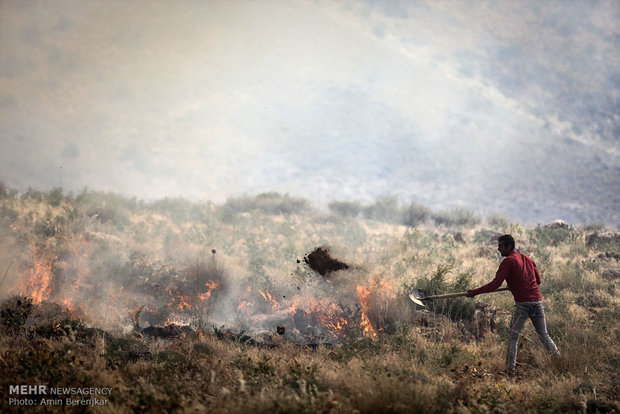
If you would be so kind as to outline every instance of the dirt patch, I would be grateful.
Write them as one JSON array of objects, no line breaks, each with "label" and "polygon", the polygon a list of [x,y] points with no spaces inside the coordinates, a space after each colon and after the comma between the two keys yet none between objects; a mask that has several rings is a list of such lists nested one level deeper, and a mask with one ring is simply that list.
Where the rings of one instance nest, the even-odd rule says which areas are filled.
[{"label": "dirt patch", "polygon": [[323,276],[329,275],[329,273],[340,270],[347,269],[351,266],[334,258],[329,253],[329,249],[326,247],[318,247],[313,251],[305,256],[304,257],[304,261],[309,267]]}]

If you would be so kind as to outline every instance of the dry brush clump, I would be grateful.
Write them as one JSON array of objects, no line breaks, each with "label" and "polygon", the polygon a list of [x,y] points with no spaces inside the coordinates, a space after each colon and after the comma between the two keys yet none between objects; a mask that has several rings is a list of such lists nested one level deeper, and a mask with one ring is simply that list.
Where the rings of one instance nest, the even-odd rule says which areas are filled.
[{"label": "dry brush clump", "polygon": [[[532,229],[496,216],[483,222],[464,212],[434,214],[413,203],[408,210],[410,226],[390,223],[403,209],[388,198],[371,205],[333,205],[339,215],[312,211],[306,202],[274,194],[234,200],[222,206],[171,199],[148,204],[110,194],[85,192],[74,197],[56,192],[23,194],[5,191],[0,203],[0,223],[4,235],[0,257],[2,303],[0,313],[0,388],[6,390],[11,383],[113,387],[107,410],[118,412],[370,412],[615,412],[620,395],[620,356],[617,345],[620,340],[618,281],[620,247],[612,237],[593,239],[586,228],[536,226]],[[406,295],[411,288],[425,289],[428,294],[461,291],[490,281],[500,261],[493,238],[508,231],[517,238],[517,246],[539,263],[549,331],[561,351],[560,357],[548,357],[529,323],[520,343],[517,377],[506,377],[503,367],[512,300],[508,292],[433,302],[425,309],[416,308]],[[302,260],[320,246],[332,246],[328,253],[341,264],[321,275]],[[2,412],[20,411],[3,403]]]}]

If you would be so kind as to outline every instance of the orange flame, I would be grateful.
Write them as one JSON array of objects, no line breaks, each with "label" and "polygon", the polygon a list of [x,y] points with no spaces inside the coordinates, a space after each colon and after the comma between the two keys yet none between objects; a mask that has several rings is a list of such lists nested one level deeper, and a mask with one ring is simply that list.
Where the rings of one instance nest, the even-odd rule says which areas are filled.
[{"label": "orange flame", "polygon": [[63,305],[72,313],[76,312],[76,309],[72,302],[70,298],[69,298],[62,300]]},{"label": "orange flame", "polygon": [[41,251],[31,244],[30,251],[33,261],[33,266],[25,271],[21,276],[22,280],[24,281],[23,285],[27,286],[28,294],[33,299],[33,303],[37,304],[48,298],[54,288],[52,280],[53,273],[52,271],[53,265],[57,257],[52,254],[47,254]]},{"label": "orange flame", "polygon": [[188,310],[192,308],[191,302],[191,298],[187,296],[179,294],[174,294],[172,290],[168,288],[168,291],[172,298],[170,306],[177,310],[181,311]]},{"label": "orange flame", "polygon": [[211,296],[214,290],[220,286],[219,282],[211,281],[212,280],[205,282],[205,286],[209,289],[207,291],[199,295],[198,296],[201,302],[202,301],[207,301]]},{"label": "orange flame", "polygon": [[250,306],[251,305],[250,302],[241,300],[239,302],[238,310],[241,311],[246,311]]},{"label": "orange flame", "polygon": [[358,285],[356,288],[358,294],[361,307],[361,323],[360,323],[364,335],[367,336],[375,337],[377,334],[372,325],[367,315],[368,310],[369,306],[369,296],[371,292],[369,288]]},{"label": "orange flame", "polygon": [[279,309],[280,305],[266,289],[265,291],[259,290],[259,292],[267,303],[270,303],[273,311],[274,310],[275,311]]},{"label": "orange flame", "polygon": [[331,333],[337,336],[344,334],[346,329],[350,327],[349,321],[341,316],[341,311],[337,305],[331,303],[326,306],[318,305],[312,309],[311,313],[315,313],[323,326]]}]

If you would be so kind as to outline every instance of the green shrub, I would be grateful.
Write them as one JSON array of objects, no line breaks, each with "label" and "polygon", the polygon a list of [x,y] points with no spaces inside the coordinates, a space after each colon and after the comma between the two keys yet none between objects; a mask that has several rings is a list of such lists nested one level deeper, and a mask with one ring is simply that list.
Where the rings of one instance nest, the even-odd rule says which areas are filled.
[{"label": "green shrub", "polygon": [[491,244],[496,244],[498,239],[503,233],[498,232],[494,230],[488,229],[479,229],[474,234],[474,242],[478,244],[488,245]]},{"label": "green shrub", "polygon": [[357,201],[333,201],[328,204],[329,210],[333,213],[341,216],[352,217],[357,217],[361,212],[363,208],[362,204]]},{"label": "green shrub", "polygon": [[134,362],[140,358],[150,359],[151,355],[145,343],[137,339],[129,337],[116,337],[109,335],[105,335],[106,355],[109,366],[123,366],[130,362]]},{"label": "green shrub", "polygon": [[586,233],[601,232],[605,231],[605,225],[601,223],[591,223],[580,226],[579,229]]},{"label": "green shrub", "polygon": [[539,246],[558,246],[558,245],[573,241],[580,236],[573,228],[557,227],[557,228],[542,226],[538,225],[532,232],[532,237]]},{"label": "green shrub", "polygon": [[462,352],[461,348],[455,343],[452,343],[449,347],[445,347],[438,355],[438,365],[444,368],[450,367],[457,359]]},{"label": "green shrub", "polygon": [[168,368],[172,369],[176,369],[187,361],[187,357],[185,354],[172,350],[166,350],[159,352],[155,355],[155,361],[162,363]]},{"label": "green shrub", "polygon": [[495,214],[488,217],[487,220],[488,225],[494,229],[501,232],[506,232],[510,225],[510,221],[507,218],[500,215]]},{"label": "green shrub", "polygon": [[447,227],[452,226],[474,226],[480,223],[480,219],[471,212],[464,209],[457,208],[457,209],[442,211],[431,214],[432,220],[438,225],[442,225]]},{"label": "green shrub", "polygon": [[260,358],[256,361],[244,352],[241,352],[237,357],[234,362],[235,367],[243,371],[246,377],[252,380],[264,379],[268,378],[275,377],[276,370],[272,363],[272,358],[266,354],[261,354]]},{"label": "green shrub", "polygon": [[[447,282],[445,277],[452,269],[452,265],[446,266],[438,266],[435,272],[429,277],[423,277],[417,281],[416,288],[423,292],[425,296],[445,294],[465,291],[469,289],[471,279],[471,275],[467,273],[460,274],[453,283]],[[425,302],[426,306],[433,312],[439,313],[449,317],[452,321],[457,321],[461,320],[468,321],[472,320],[475,310],[475,306],[473,301],[469,299],[460,297],[443,300],[431,300]]]},{"label": "green shrub", "polygon": [[223,207],[229,209],[233,212],[260,212],[273,215],[286,214],[297,214],[306,212],[310,209],[310,205],[308,201],[302,198],[296,198],[292,197],[287,194],[282,195],[274,192],[260,194],[254,197],[245,196],[236,198],[231,198],[227,200]]},{"label": "green shrub", "polygon": [[53,189],[47,194],[47,203],[53,206],[59,206],[64,199],[65,198],[62,191],[62,188],[58,187],[57,187]]},{"label": "green shrub", "polygon": [[28,188],[27,192],[24,194],[24,198],[27,199],[40,202],[44,201],[45,197],[44,193],[41,192],[32,188]]},{"label": "green shrub", "polygon": [[198,342],[193,345],[193,351],[198,354],[202,355],[209,356],[213,355],[215,351],[213,349],[209,344],[202,342]]},{"label": "green shrub", "polygon": [[402,223],[407,226],[414,227],[425,222],[429,218],[431,213],[430,209],[424,206],[414,202],[412,202],[403,212],[403,218]]},{"label": "green shrub", "polygon": [[122,229],[130,223],[130,216],[137,211],[140,204],[135,198],[127,198],[119,194],[99,192],[90,192],[85,190],[77,196],[75,200],[75,205],[79,212],[89,218],[95,220],[101,224],[111,224],[117,228]]},{"label": "green shrub", "polygon": [[394,196],[387,196],[377,199],[374,203],[363,208],[362,214],[365,219],[380,221],[390,223],[400,223],[402,214],[397,198]]},{"label": "green shrub", "polygon": [[317,396],[319,392],[324,391],[327,389],[317,378],[318,368],[317,364],[303,365],[297,362],[293,362],[289,367],[288,373],[283,376],[283,383],[295,390],[299,390],[306,394],[310,394],[314,396]]}]

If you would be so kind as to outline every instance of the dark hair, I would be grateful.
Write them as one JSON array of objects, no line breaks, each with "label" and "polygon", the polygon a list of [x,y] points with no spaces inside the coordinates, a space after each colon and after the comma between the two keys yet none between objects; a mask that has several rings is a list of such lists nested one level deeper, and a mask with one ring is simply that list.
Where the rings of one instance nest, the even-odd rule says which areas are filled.
[{"label": "dark hair", "polygon": [[511,248],[514,250],[515,248],[515,243],[514,239],[511,235],[507,234],[506,234],[504,235],[503,235],[498,238],[498,242],[502,242],[504,246]]}]

